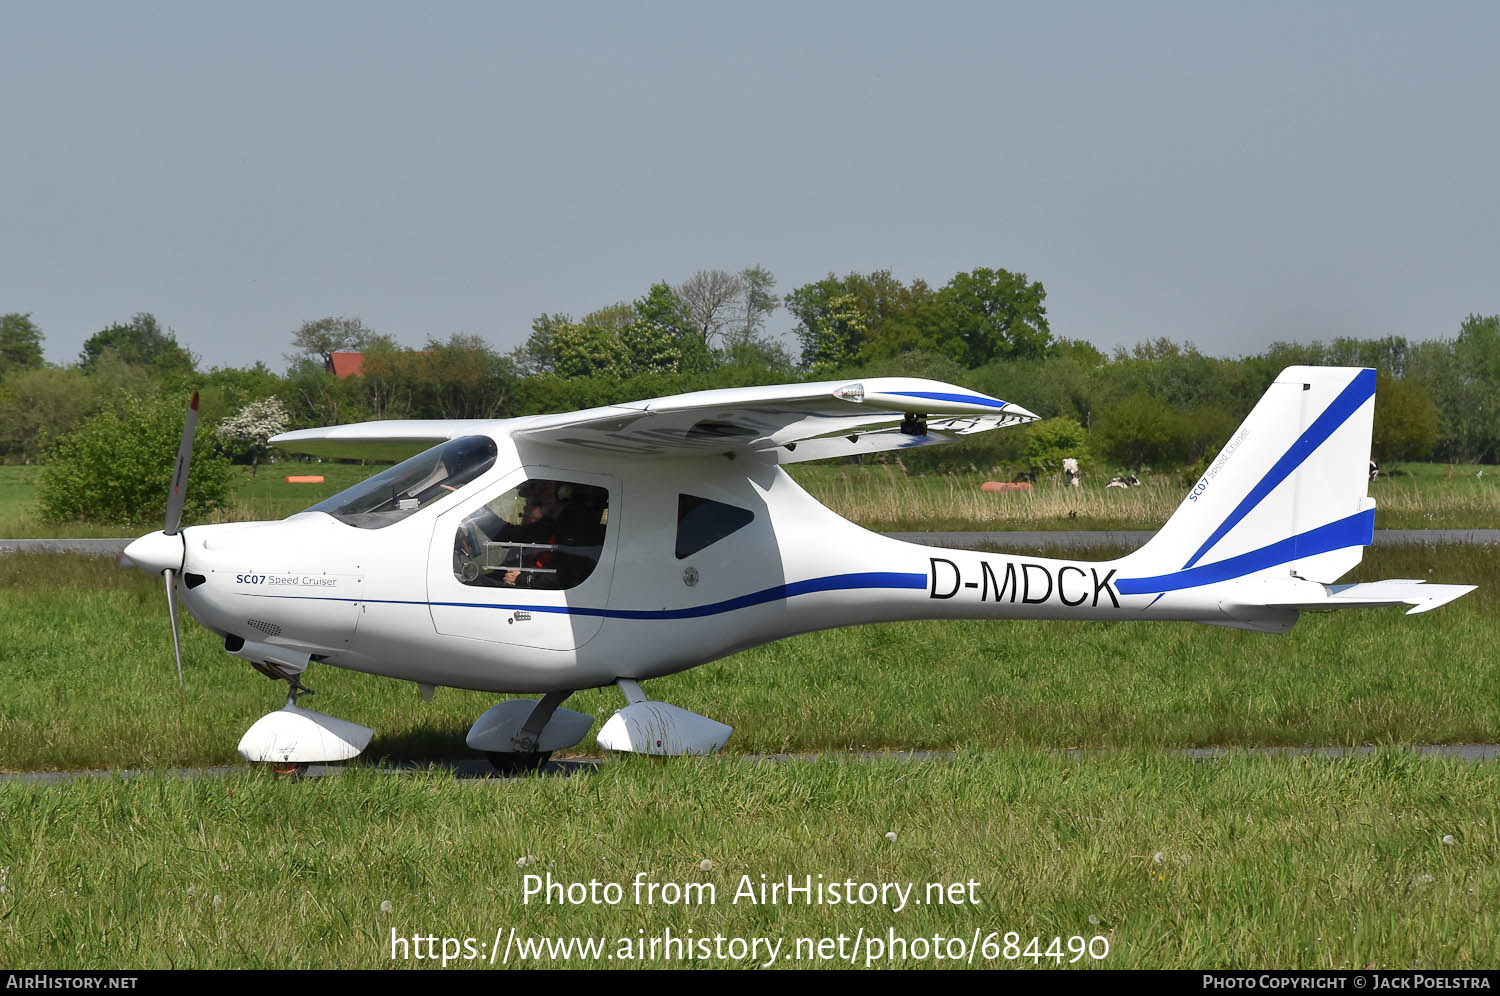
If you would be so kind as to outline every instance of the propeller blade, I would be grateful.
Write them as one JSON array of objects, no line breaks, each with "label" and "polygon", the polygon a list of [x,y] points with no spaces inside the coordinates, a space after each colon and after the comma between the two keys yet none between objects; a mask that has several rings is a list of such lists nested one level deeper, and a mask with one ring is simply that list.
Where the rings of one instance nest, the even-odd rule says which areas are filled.
[{"label": "propeller blade", "polygon": [[175,594],[175,571],[168,569],[164,573],[176,662],[178,683],[180,691],[184,687],[182,661],[182,655],[180,641],[177,604]]},{"label": "propeller blade", "polygon": [[185,500],[185,494],[199,404],[199,395],[195,390],[188,410],[174,468],[167,506],[165,524],[166,535],[172,535],[177,532],[181,522]]}]

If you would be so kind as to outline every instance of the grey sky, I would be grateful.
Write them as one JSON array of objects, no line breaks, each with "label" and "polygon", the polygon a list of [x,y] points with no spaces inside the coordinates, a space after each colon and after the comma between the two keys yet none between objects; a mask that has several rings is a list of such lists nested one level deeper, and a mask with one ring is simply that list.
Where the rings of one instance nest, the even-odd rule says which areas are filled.
[{"label": "grey sky", "polygon": [[45,333],[48,359],[70,363],[90,333],[150,310],[208,365],[282,364],[292,332],[307,318],[352,314],[410,344],[464,330],[508,351],[543,310],[580,314],[703,269],[765,264],[783,292],[829,273],[882,268],[937,284],[978,265],[1019,270],[1045,283],[1054,333],[1110,347],[1164,334],[1222,355],[1257,351],[1272,340],[1358,335],[1452,336],[1465,314],[1498,312],[1500,5],[1387,3],[767,4],[7,4],[0,33],[0,311],[29,311]]}]

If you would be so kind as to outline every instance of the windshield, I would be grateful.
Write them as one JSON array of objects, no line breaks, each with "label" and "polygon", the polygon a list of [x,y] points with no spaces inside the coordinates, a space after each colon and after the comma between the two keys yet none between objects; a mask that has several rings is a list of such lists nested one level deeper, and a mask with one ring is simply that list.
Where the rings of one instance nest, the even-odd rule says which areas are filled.
[{"label": "windshield", "polygon": [[352,526],[374,529],[390,525],[460,489],[492,467],[498,454],[495,442],[487,436],[465,436],[437,446],[390,468],[307,509],[324,512]]}]

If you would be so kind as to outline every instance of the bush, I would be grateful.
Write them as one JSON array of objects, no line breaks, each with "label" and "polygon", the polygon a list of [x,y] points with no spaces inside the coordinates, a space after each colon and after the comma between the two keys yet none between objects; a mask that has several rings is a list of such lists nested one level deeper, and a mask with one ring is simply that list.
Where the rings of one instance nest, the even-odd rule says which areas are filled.
[{"label": "bush", "polygon": [[[43,516],[50,521],[82,520],[137,525],[162,524],[186,407],[165,399],[150,401],[133,400],[123,415],[110,410],[93,415],[55,445],[39,479],[37,495]],[[228,502],[229,461],[213,453],[213,433],[200,425],[196,434],[183,523],[199,521]]]},{"label": "bush", "polygon": [[1033,473],[1060,473],[1064,459],[1073,458],[1079,461],[1080,469],[1088,469],[1089,460],[1087,431],[1072,418],[1062,416],[1035,422],[1025,427],[1026,438],[1025,457]]}]

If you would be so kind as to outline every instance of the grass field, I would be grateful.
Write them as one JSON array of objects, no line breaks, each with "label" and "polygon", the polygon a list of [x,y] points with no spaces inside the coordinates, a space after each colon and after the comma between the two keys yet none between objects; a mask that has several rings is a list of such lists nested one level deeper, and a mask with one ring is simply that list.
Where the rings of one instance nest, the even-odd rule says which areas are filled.
[{"label": "grass field", "polygon": [[[1176,474],[1148,477],[1138,489],[1108,489],[1101,479],[1077,490],[1044,480],[1030,493],[984,493],[979,486],[994,476],[977,470],[966,473],[909,475],[896,464],[793,466],[790,471],[814,496],[849,519],[873,530],[1152,529],[1159,527],[1183,499],[1187,489]],[[1369,488],[1377,503],[1377,528],[1491,528],[1500,522],[1500,468],[1413,464],[1390,469]],[[375,473],[380,468],[350,464],[270,464],[252,479],[247,468],[235,468],[230,506],[213,521],[265,520],[285,517]],[[38,468],[0,466],[0,538],[136,535],[144,529],[140,524],[44,522],[33,504]],[[323,485],[291,485],[282,480],[290,473],[317,473],[328,478]],[[159,519],[154,512],[146,518],[149,525]]]},{"label": "grass field", "polygon": [[[0,965],[250,968],[438,966],[392,955],[391,934],[474,939],[475,960],[448,967],[485,967],[494,938],[598,938],[606,945],[598,956],[552,951],[521,962],[514,946],[495,963],[609,967],[709,965],[848,966],[797,939],[843,938],[856,966],[947,967],[930,945],[951,960],[977,937],[975,966],[1066,966],[1088,939],[1106,940],[1078,967],[1471,967],[1500,965],[1500,768],[1387,753],[1339,760],[1238,756],[1208,763],[1129,752],[1077,759],[1017,748],[928,762],[831,761],[755,764],[732,758],[621,761],[569,778],[457,781],[443,775],[389,776],[357,768],[337,778],[297,783],[258,773],[192,782],[158,777],[35,788],[0,784]],[[854,904],[750,904],[739,888],[790,877],[797,882],[901,883],[929,899],[928,883],[961,884],[962,903]],[[526,874],[551,875],[557,883],[620,884],[619,903],[524,901]],[[690,932],[694,938],[763,938],[780,946],[718,958],[713,946],[689,959],[636,945]],[[648,883],[696,886],[678,903],[636,901],[636,876]],[[1061,958],[1025,958],[1033,936]]]},{"label": "grass field", "polygon": [[[1176,474],[1145,478],[1140,488],[1106,488],[1101,480],[1075,489],[1044,479],[1029,493],[984,493],[979,488],[991,476],[981,472],[941,475],[908,475],[896,464],[870,466],[828,465],[791,468],[798,481],[822,502],[863,527],[879,531],[937,530],[1126,529],[1156,529],[1162,525],[1184,498],[1187,488]],[[1500,524],[1500,471],[1473,466],[1444,466],[1421,464],[1392,469],[1400,472],[1376,479],[1368,492],[1377,501],[1376,528],[1492,528]]]},{"label": "grass field", "polygon": [[[653,694],[736,727],[732,749],[753,752],[898,748],[1128,748],[1489,741],[1500,735],[1500,664],[1493,653],[1500,559],[1488,548],[1404,548],[1369,550],[1357,578],[1418,577],[1478,583],[1481,590],[1437,611],[1409,618],[1395,609],[1308,615],[1285,637],[1185,624],[1002,622],[897,623],[812,634],[763,646],[651,684]],[[183,627],[187,694],[180,712],[164,598],[159,581],[99,559],[44,555],[0,555],[0,647],[4,647],[7,692],[0,704],[0,769],[35,769],[232,763],[239,734],[284,697],[284,689],[223,652],[219,639],[187,619]],[[467,756],[462,735],[493,698],[445,688],[428,705],[410,684],[314,665],[306,681],[319,692],[308,704],[377,729],[369,757]],[[567,705],[603,720],[622,704],[613,689],[580,692]]]},{"label": "grass field", "polygon": [[[1423,577],[1480,584],[1479,592],[1416,618],[1392,609],[1308,616],[1284,637],[1178,624],[932,623],[864,627],[789,639],[650,684],[649,692],[737,727],[725,754],[711,759],[625,759],[565,778],[460,780],[443,773],[381,774],[376,760],[464,756],[463,731],[493,697],[444,689],[427,705],[409,684],[314,666],[312,706],[377,728],[365,759],[334,778],[289,783],[257,770],[189,782],[150,771],[167,765],[233,763],[237,736],[283,695],[190,620],[185,623],[188,690],[179,709],[160,582],[102,560],[54,555],[0,555],[0,768],[145,767],[141,777],[39,786],[0,782],[0,965],[35,967],[379,967],[441,963],[392,955],[391,935],[472,938],[476,959],[447,967],[485,967],[498,930],[516,966],[520,941],[598,939],[601,951],[545,949],[524,961],[553,967],[848,966],[950,967],[976,940],[975,966],[1067,966],[1075,945],[1109,953],[1074,967],[1495,967],[1500,959],[1500,766],[1412,756],[1400,744],[1495,740],[1500,729],[1500,666],[1494,653],[1500,560],[1491,548],[1370,549],[1357,577]],[[963,885],[964,902],[916,906],[734,902],[747,880],[894,883]],[[1384,744],[1376,753],[1335,759],[1241,753],[1203,762],[1171,754],[1171,747]],[[620,903],[524,902],[525,874],[622,886]],[[639,873],[647,883],[715,886],[692,905],[634,901]],[[836,752],[888,747],[955,749],[953,758],[925,761],[841,759]],[[588,691],[567,704],[602,719],[622,704],[616,691]],[[816,761],[752,763],[744,752],[831,751]],[[661,948],[691,931],[708,948]],[[754,954],[724,944],[760,939]]]}]

